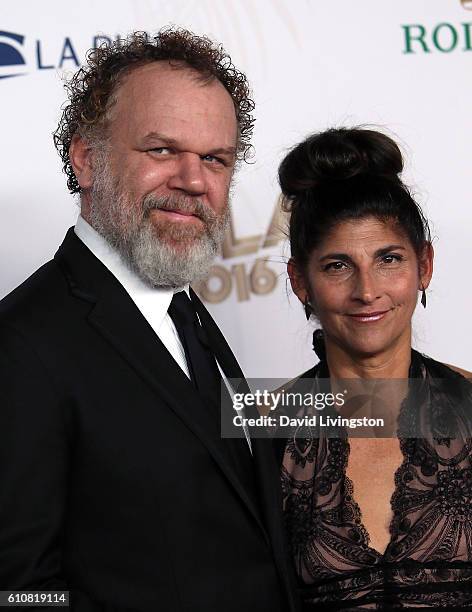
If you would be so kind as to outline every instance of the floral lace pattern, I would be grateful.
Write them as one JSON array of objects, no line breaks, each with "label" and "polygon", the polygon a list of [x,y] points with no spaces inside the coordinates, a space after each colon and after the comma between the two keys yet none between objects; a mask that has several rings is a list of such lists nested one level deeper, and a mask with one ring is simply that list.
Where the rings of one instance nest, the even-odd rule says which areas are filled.
[{"label": "floral lace pattern", "polygon": [[[462,406],[464,397],[472,419],[472,384],[445,366],[413,351],[411,374],[424,379],[424,393],[420,407],[416,406],[415,415],[433,415],[438,430],[429,437],[400,439],[403,461],[395,473],[395,489],[391,499],[392,517],[390,528],[391,539],[383,555],[369,546],[369,536],[362,523],[360,510],[353,496],[353,486],[346,474],[349,452],[348,436],[336,438],[291,438],[286,443],[282,465],[282,480],[285,520],[295,566],[302,585],[303,599],[315,609],[321,603],[323,610],[370,609],[390,609],[416,607],[472,607],[472,436],[466,419],[457,415],[458,434],[453,438],[443,437],[441,411],[450,410],[455,401],[451,394],[461,393]],[[318,365],[309,374],[316,378],[321,370]],[[408,419],[412,416],[405,410],[399,419]]]}]

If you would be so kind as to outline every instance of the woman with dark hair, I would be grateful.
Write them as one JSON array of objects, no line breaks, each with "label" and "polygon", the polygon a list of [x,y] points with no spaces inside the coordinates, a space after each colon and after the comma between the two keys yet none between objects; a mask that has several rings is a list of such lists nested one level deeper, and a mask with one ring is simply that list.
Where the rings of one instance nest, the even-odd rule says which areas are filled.
[{"label": "woman with dark hair", "polygon": [[[291,213],[290,228],[291,257],[288,268],[292,288],[304,306],[307,318],[316,317],[322,328],[314,333],[314,347],[320,362],[300,379],[312,378],[315,391],[327,379],[332,389],[340,379],[398,379],[406,381],[405,392],[394,413],[398,438],[355,438],[345,432],[335,438],[321,434],[285,439],[281,455],[284,508],[289,541],[307,610],[322,610],[472,607],[472,434],[469,424],[472,407],[472,385],[464,372],[422,355],[411,348],[411,320],[419,297],[426,308],[426,292],[432,275],[433,253],[427,221],[400,177],[403,167],[402,154],[393,140],[380,132],[363,129],[333,129],[314,135],[297,145],[280,164],[279,178],[287,209]],[[408,427],[413,421],[422,423],[421,435],[414,435]]]}]

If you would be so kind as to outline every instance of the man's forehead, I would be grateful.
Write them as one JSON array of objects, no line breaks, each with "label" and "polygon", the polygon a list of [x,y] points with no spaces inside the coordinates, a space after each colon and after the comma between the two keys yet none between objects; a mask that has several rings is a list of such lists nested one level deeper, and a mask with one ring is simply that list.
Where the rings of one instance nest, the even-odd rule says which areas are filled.
[{"label": "man's forehead", "polygon": [[[177,67],[166,62],[159,61],[137,68],[130,73],[119,87],[116,94],[116,102],[113,115],[121,125],[126,124],[128,129],[139,133],[143,137],[150,132],[180,131],[185,132],[190,129],[210,129],[214,132],[220,132],[220,136],[224,141],[221,146],[232,146],[236,137],[237,127],[234,105],[229,94],[221,83],[216,79],[202,80],[195,71],[181,64]],[[177,138],[178,134],[173,133],[168,135]]]},{"label": "man's forehead", "polygon": [[172,87],[181,87],[199,83],[202,87],[207,81],[202,79],[197,71],[181,62],[171,62],[167,60],[160,60],[147,63],[136,67],[130,70],[122,80],[119,89],[124,92],[128,93],[131,91],[141,91],[145,88],[150,88],[164,86],[167,88]]},{"label": "man's forehead", "polygon": [[149,104],[148,97],[152,97],[152,101],[160,105],[172,108],[178,105],[180,98],[187,96],[196,97],[204,107],[212,106],[218,107],[220,113],[235,117],[234,105],[229,94],[220,81],[215,78],[208,79],[203,77],[195,70],[181,62],[177,63],[171,63],[167,61],[156,61],[134,69],[123,79],[116,92],[117,103]]}]

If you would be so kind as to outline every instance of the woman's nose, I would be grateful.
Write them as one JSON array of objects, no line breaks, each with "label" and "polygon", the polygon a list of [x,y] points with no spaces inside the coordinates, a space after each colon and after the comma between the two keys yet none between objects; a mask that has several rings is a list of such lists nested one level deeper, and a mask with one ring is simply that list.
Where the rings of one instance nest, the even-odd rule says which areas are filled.
[{"label": "woman's nose", "polygon": [[359,270],[356,276],[354,287],[352,295],[353,299],[358,300],[366,304],[373,303],[379,296],[380,298],[378,284],[371,271],[363,270],[365,271]]}]

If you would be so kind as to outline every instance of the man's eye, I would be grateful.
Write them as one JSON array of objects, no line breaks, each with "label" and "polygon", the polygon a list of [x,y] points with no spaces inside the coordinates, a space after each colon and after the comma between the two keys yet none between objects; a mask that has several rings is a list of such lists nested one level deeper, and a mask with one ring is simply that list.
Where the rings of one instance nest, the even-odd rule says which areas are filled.
[{"label": "man's eye", "polygon": [[158,155],[165,155],[170,153],[172,151],[167,147],[156,147],[152,149],[151,148],[151,152],[155,153]]},{"label": "man's eye", "polygon": [[212,163],[224,164],[224,160],[215,156],[209,154],[202,157],[202,158],[204,161],[208,161]]}]

